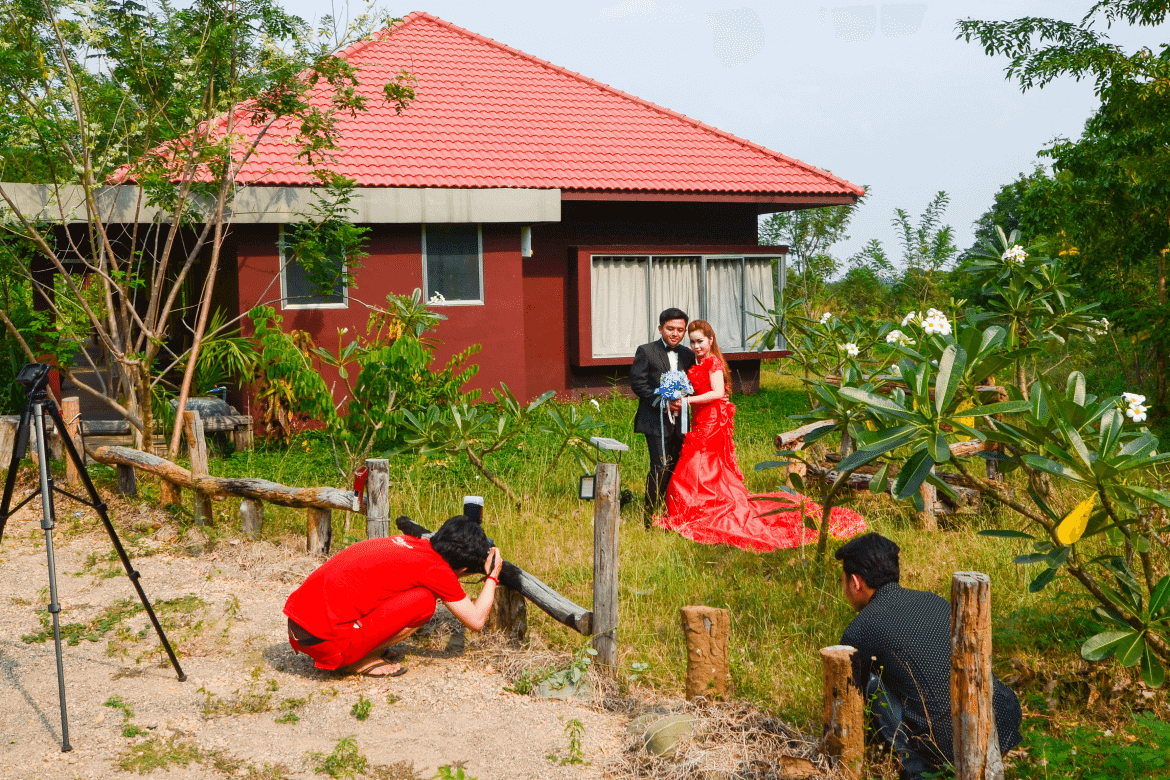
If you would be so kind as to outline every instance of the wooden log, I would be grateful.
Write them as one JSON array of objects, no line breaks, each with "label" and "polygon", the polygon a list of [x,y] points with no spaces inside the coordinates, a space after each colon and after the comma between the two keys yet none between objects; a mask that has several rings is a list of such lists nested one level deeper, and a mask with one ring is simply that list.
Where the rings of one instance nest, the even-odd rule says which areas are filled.
[{"label": "wooden log", "polygon": [[244,534],[253,539],[259,539],[261,534],[263,522],[263,503],[257,500],[249,498],[244,498],[240,505],[241,529]]},{"label": "wooden log", "polygon": [[311,554],[325,555],[330,551],[332,532],[331,522],[332,518],[332,510],[310,506],[307,510],[307,551]]},{"label": "wooden log", "polygon": [[618,622],[618,555],[620,504],[620,480],[617,465],[612,463],[598,463],[595,481],[594,521],[593,646],[597,650],[596,663],[611,668],[616,668],[618,657],[618,646],[616,634]]},{"label": "wooden log", "polygon": [[[927,481],[923,481],[920,486],[919,491],[923,504],[923,509],[917,513],[919,528],[925,531],[937,531],[938,527],[935,511],[935,505],[937,501],[937,488]],[[930,474],[934,474],[935,470],[932,466]]]},{"label": "wooden log", "polygon": [[821,427],[832,427],[835,423],[831,421],[816,421],[807,424],[796,429],[783,433],[777,435],[774,441],[776,448],[780,450],[796,449],[795,445],[802,443],[805,437]]},{"label": "wooden log", "polygon": [[253,418],[244,414],[236,419],[232,433],[234,449],[237,451],[248,451],[254,448],[254,432]]},{"label": "wooden log", "polygon": [[509,643],[515,646],[521,645],[526,639],[528,627],[526,601],[523,594],[501,583],[497,588],[491,612],[489,614],[487,628],[503,633]]},{"label": "wooden log", "polygon": [[[66,427],[66,433],[72,441],[77,452],[82,454],[84,450],[80,432],[80,402],[78,396],[70,396],[62,400],[61,414]],[[69,485],[81,485],[81,477],[78,469],[71,459],[67,458],[65,479]]]},{"label": "wooden log", "polygon": [[[592,613],[561,595],[542,581],[510,562],[505,561],[500,574],[500,584],[520,593],[552,618],[586,636],[592,634]],[[419,538],[427,538],[432,534],[429,530],[404,516],[399,516],[396,521],[397,528],[407,535]]]},{"label": "wooden log", "polygon": [[862,777],[864,717],[862,694],[857,681],[853,681],[852,658],[857,649],[844,644],[821,648],[824,699],[823,720],[823,752],[830,757],[841,776],[855,780]]},{"label": "wooden log", "polygon": [[368,471],[366,486],[366,524],[367,538],[381,538],[390,536],[389,503],[389,488],[388,459],[367,459],[365,464]]},{"label": "wooden log", "polygon": [[117,478],[117,488],[118,492],[129,497],[137,497],[138,493],[137,482],[137,477],[135,469],[131,466],[120,464],[116,466]]},{"label": "wooden log", "polygon": [[247,478],[193,477],[190,471],[155,455],[131,448],[111,445],[100,447],[90,452],[90,456],[96,461],[111,465],[123,463],[155,475],[186,489],[197,489],[215,497],[235,496],[254,499],[273,504],[297,508],[317,507],[347,511],[360,511],[355,492],[329,487],[296,488],[261,479]]},{"label": "wooden log", "polygon": [[988,575],[976,572],[956,572],[952,579],[952,637],[951,706],[954,741],[954,763],[956,780],[1003,780],[1004,768],[999,747],[993,707],[993,691],[990,580]]},{"label": "wooden log", "polygon": [[728,650],[730,627],[730,610],[704,606],[685,606],[680,609],[683,630],[687,649],[687,668],[685,682],[685,693],[687,700],[703,697],[710,699],[723,699],[727,697],[730,677]]},{"label": "wooden log", "polygon": [[[198,411],[183,411],[184,429],[188,443],[191,465],[191,475],[194,480],[208,475],[208,458],[207,445],[202,418]],[[210,525],[213,520],[213,513],[211,496],[197,489],[194,491],[193,512],[196,525]]]}]

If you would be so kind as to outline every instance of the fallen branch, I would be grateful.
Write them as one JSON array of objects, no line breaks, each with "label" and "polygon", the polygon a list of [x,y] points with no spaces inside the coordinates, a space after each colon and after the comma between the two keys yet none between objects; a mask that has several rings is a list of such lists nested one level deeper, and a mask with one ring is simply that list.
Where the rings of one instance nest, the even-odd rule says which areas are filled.
[{"label": "fallen branch", "polygon": [[103,446],[86,452],[95,460],[108,465],[126,465],[145,471],[184,488],[208,494],[214,497],[236,496],[288,507],[332,509],[359,512],[361,508],[353,491],[329,487],[297,488],[257,478],[224,478],[208,476],[193,477],[190,471],[153,454],[121,446]]}]

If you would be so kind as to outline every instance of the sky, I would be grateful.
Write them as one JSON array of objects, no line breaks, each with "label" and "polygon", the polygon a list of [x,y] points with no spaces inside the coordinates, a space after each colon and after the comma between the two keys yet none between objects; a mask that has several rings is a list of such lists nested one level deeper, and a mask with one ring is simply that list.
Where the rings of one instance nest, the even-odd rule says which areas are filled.
[{"label": "sky", "polygon": [[[956,40],[956,21],[962,18],[995,19],[1041,16],[1077,21],[1090,6],[1090,0],[953,0],[945,2],[830,5],[756,0],[611,0],[558,2],[519,0],[427,0],[426,5],[387,8],[397,17],[420,10],[836,174],[871,189],[845,240],[832,250],[843,261],[874,237],[882,241],[890,255],[900,256],[900,245],[891,221],[898,207],[917,217],[940,189],[951,197],[944,221],[953,226],[960,249],[973,244],[973,222],[990,207],[997,189],[1041,163],[1035,154],[1056,137],[1076,138],[1097,103],[1091,83],[1068,78],[1025,94],[1005,79],[1006,58],[986,56],[978,44]],[[1157,28],[1113,28],[1109,37],[1127,50],[1170,40],[1170,24]],[[309,20],[329,9],[318,0],[286,0],[286,9]]]}]

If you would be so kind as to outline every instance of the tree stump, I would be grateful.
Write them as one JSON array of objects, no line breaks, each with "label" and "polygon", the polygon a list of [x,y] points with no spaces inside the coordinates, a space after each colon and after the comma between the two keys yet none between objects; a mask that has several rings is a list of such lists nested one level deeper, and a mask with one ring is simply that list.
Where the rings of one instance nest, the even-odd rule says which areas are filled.
[{"label": "tree stump", "polygon": [[241,527],[243,533],[251,539],[259,539],[261,534],[263,522],[263,502],[246,498],[241,501],[240,507]]},{"label": "tree stump", "polygon": [[332,510],[313,507],[309,507],[307,511],[307,551],[311,554],[327,555],[330,549],[332,533],[331,523],[332,519]]},{"label": "tree stump", "polygon": [[[84,451],[81,434],[79,397],[73,396],[62,399],[61,412],[66,428],[66,433],[70,438],[77,452],[84,458]],[[66,458],[66,482],[71,485],[77,485],[81,484],[80,472],[71,459]]]},{"label": "tree stump", "polygon": [[596,659],[598,664],[611,668],[616,667],[618,657],[616,631],[618,620],[618,551],[620,508],[620,480],[617,465],[612,463],[598,463],[595,484],[593,613],[592,622],[593,636],[592,645],[598,652]]},{"label": "tree stump", "polygon": [[727,696],[730,676],[728,652],[730,625],[730,614],[729,610],[703,606],[685,606],[680,610],[687,651],[687,668],[685,686],[685,694],[688,701],[702,696],[711,699],[722,699]]},{"label": "tree stump", "polygon": [[368,471],[366,486],[367,526],[367,538],[381,538],[390,536],[388,459],[367,459],[365,464]]},{"label": "tree stump", "polygon": [[863,734],[864,730],[864,713],[862,696],[858,681],[853,681],[852,656],[857,650],[850,646],[836,645],[820,649],[823,665],[824,701],[823,724],[824,753],[834,758],[834,765],[838,767],[843,776],[855,780],[861,777],[864,754]]},{"label": "tree stump", "polygon": [[[183,411],[184,429],[187,438],[191,464],[191,473],[194,478],[208,475],[208,457],[207,446],[202,419],[198,411]],[[212,501],[210,495],[196,489],[194,493],[193,514],[196,525],[211,525],[213,518]]]},{"label": "tree stump", "polygon": [[512,645],[519,646],[526,640],[528,626],[527,619],[527,602],[523,594],[502,584],[497,586],[492,608],[489,614],[487,628],[502,632]]},{"label": "tree stump", "polygon": [[138,494],[136,470],[131,466],[121,464],[116,465],[117,479],[117,489],[119,493],[131,497],[136,497]]},{"label": "tree stump", "polygon": [[954,763],[956,780],[1003,780],[1004,769],[999,749],[993,706],[993,690],[990,585],[990,576],[977,572],[956,572],[952,579],[952,645],[951,704],[954,739]]}]

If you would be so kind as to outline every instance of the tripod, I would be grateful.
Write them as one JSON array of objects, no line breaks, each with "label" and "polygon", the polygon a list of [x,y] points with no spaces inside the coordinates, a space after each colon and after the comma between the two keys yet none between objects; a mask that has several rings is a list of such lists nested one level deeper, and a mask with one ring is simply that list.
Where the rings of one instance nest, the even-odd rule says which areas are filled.
[{"label": "tripod", "polygon": [[[45,419],[46,415],[52,419],[57,431],[64,433],[66,428],[59,411],[47,391],[50,366],[46,364],[27,364],[15,378],[26,390],[28,400],[21,414],[0,506],[0,540],[8,518],[39,494],[42,504],[43,516],[41,527],[45,534],[50,596],[48,611],[52,614],[62,731],[62,753],[70,751],[59,614],[61,610],[57,596],[55,561],[52,530],[55,524],[53,496],[54,491],[96,510],[161,642],[180,681],[187,680],[139,581],[140,575],[133,567],[108,516],[106,504],[101,500],[86,470],[84,462],[70,436],[62,435],[67,457],[71,460],[80,475],[89,498],[87,500],[56,487],[49,467]],[[31,423],[35,425],[40,487],[10,510],[19,460],[28,443]]]}]

